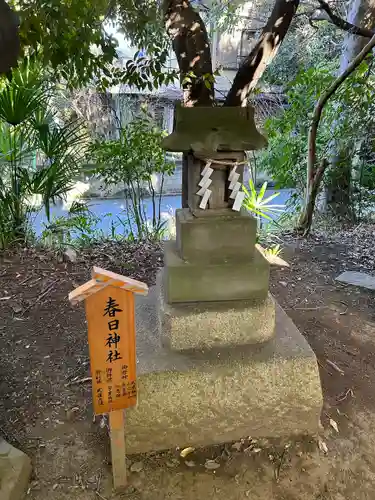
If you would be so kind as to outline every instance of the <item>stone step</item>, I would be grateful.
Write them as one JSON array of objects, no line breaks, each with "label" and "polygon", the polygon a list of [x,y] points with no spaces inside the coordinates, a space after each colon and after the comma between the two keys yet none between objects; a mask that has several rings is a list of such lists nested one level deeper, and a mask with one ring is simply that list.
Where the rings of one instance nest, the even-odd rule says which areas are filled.
[{"label": "stone step", "polygon": [[254,255],[257,229],[257,221],[245,212],[237,213],[232,210],[210,210],[202,211],[203,215],[199,217],[194,216],[189,209],[177,209],[176,214],[176,233],[177,249],[182,259],[191,262],[221,263],[231,260],[249,260]]},{"label": "stone step", "polygon": [[175,241],[166,241],[164,248],[165,267],[163,276],[166,302],[170,304],[192,302],[228,301],[237,300],[254,300],[264,301],[268,295],[269,273],[269,264],[259,250],[255,248],[253,257],[246,260],[230,261],[223,263],[188,262],[181,259],[178,253]]}]

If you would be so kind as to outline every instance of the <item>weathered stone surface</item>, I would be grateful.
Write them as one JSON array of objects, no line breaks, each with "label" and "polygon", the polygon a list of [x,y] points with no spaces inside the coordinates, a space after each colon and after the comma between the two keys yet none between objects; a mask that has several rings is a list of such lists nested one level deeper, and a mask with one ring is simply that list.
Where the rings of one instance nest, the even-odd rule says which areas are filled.
[{"label": "weathered stone surface", "polygon": [[10,445],[0,437],[0,500],[20,500],[24,498],[32,469],[30,459],[24,453]]},{"label": "weathered stone surface", "polygon": [[165,302],[163,291],[161,276],[159,276],[158,283],[159,303],[158,307],[161,332],[161,336],[163,344],[174,350],[201,349],[223,346],[233,346],[266,342],[274,336],[275,326],[275,302],[270,294],[266,300],[259,303],[254,303],[250,301],[240,301],[176,304],[170,305]]},{"label": "weathered stone surface", "polygon": [[375,290],[375,276],[372,276],[366,273],[360,272],[350,271],[346,271],[340,275],[336,278],[336,282],[337,281],[355,286],[366,288],[371,290]]},{"label": "weathered stone surface", "polygon": [[254,118],[254,109],[250,107],[243,108],[237,107],[176,107],[176,123],[174,132],[163,140],[163,146],[167,151],[186,152],[192,151],[209,155],[217,151],[246,151],[260,149],[267,146],[267,140],[256,129]]},{"label": "weathered stone surface", "polygon": [[276,437],[285,437],[295,434],[317,432],[322,400],[319,375],[315,355],[304,338],[280,308],[276,308],[276,337],[267,343],[254,346],[242,346],[235,348],[222,348],[177,352],[161,347],[157,325],[156,290],[152,289],[149,298],[137,297],[137,343],[139,399],[137,408],[127,410],[127,451],[133,453],[184,446],[197,446],[236,440],[245,436]]},{"label": "weathered stone surface", "polygon": [[237,300],[265,300],[268,294],[269,270],[269,263],[259,251],[255,248],[253,259],[236,261],[232,260],[224,263],[186,262],[179,257],[175,241],[166,241],[164,248],[165,265],[163,278],[166,298],[167,303],[224,301]]},{"label": "weathered stone surface", "polygon": [[223,215],[216,215],[214,211],[207,210],[208,216],[204,217],[195,217],[189,209],[180,209],[176,211],[176,239],[178,252],[183,260],[193,262],[199,260],[202,262],[213,262],[221,263],[228,260],[232,260],[251,259],[254,254],[255,249],[257,225],[256,220],[244,212],[238,214],[232,211],[222,211]]}]

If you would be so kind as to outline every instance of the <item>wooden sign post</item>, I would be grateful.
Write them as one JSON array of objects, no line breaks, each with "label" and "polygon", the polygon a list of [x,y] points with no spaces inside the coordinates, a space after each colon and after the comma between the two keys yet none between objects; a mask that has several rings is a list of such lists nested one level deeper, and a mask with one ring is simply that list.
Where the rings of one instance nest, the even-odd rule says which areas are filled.
[{"label": "wooden sign post", "polygon": [[118,489],[127,486],[126,469],[125,428],[124,409],[135,406],[137,401],[135,323],[134,294],[148,295],[148,288],[146,284],[99,268],[93,267],[92,280],[79,287],[69,294],[69,300],[73,305],[85,300],[88,329],[88,337],[92,382],[93,405],[95,414],[109,413],[110,434],[114,488]]}]

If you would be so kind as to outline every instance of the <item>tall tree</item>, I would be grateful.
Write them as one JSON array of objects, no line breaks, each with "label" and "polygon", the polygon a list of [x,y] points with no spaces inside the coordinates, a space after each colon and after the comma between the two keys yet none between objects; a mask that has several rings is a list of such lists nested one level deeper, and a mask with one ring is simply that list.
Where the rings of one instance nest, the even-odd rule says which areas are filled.
[{"label": "tall tree", "polygon": [[236,75],[232,86],[225,101],[225,106],[246,106],[250,94],[255,88],[259,80],[268,66],[276,55],[278,50],[288,31],[293,18],[299,5],[299,0],[277,0],[258,41],[239,69]]},{"label": "tall tree", "polygon": [[[212,66],[207,31],[198,10],[194,8],[190,0],[164,0],[163,4],[167,31],[171,38],[178,62],[182,81],[186,80],[191,72],[196,74],[188,86],[188,91],[193,98],[184,101],[194,105],[206,104],[212,101],[212,96],[207,100],[207,93],[204,89],[203,75],[212,74]],[[299,4],[299,0],[276,0],[274,7],[256,45],[244,60],[238,71],[225,102],[225,106],[247,106],[248,98],[266,69],[275,56],[290,26],[291,22]]]},{"label": "tall tree", "polygon": [[317,163],[317,141],[318,129],[324,108],[328,101],[345,81],[358,67],[375,47],[375,34],[362,49],[353,60],[349,62],[345,70],[341,72],[338,78],[321,94],[315,107],[309,131],[308,138],[307,170],[306,195],[304,207],[301,213],[297,229],[305,235],[308,234],[311,228],[316,198],[326,169],[328,165],[327,159],[323,158],[319,166]]},{"label": "tall tree", "polygon": [[[190,0],[164,0],[163,5],[166,29],[170,37],[179,65],[181,81],[184,89],[184,104],[190,106],[213,106],[214,98],[212,83],[212,62],[208,34],[198,10],[194,8]],[[250,95],[267,67],[275,56],[289,28],[294,15],[299,4],[299,0],[276,0],[274,7],[257,43],[252,51],[245,59],[238,71],[224,104],[226,106],[246,106]],[[182,205],[187,206],[187,159],[186,154],[183,159],[182,174]]]},{"label": "tall tree", "polygon": [[[327,201],[334,213],[343,218],[352,218],[351,205],[352,165],[351,159],[353,155],[353,145],[347,144],[344,147],[339,138],[333,142],[331,150],[331,162],[332,170],[331,181],[328,187],[327,194]],[[347,21],[350,25],[344,40],[340,62],[339,75],[344,73],[352,62],[364,48],[373,33],[372,31],[375,27],[375,0],[353,0],[350,4]],[[338,117],[337,126],[341,120],[345,119],[345,116]],[[358,27],[362,28],[359,30],[355,29]],[[350,113],[350,109],[346,112]],[[335,136],[334,129],[333,136]]]}]

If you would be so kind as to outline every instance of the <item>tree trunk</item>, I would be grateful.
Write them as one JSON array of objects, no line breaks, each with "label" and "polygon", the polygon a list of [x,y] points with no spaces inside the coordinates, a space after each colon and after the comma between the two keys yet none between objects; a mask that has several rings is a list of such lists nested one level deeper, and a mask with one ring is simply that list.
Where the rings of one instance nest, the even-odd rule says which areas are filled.
[{"label": "tree trunk", "polygon": [[250,94],[255,88],[259,80],[268,66],[276,55],[279,48],[289,28],[293,18],[299,5],[299,0],[276,0],[273,10],[267,22],[257,43],[245,60],[236,75],[232,86],[228,94],[224,106],[246,106]]},{"label": "tree trunk", "polygon": [[0,74],[8,73],[12,68],[17,66],[17,61],[20,51],[19,24],[19,19],[15,12],[13,11],[5,0],[0,0]]},{"label": "tree trunk", "polygon": [[[172,41],[173,49],[176,55],[181,75],[180,79],[183,92],[183,105],[188,107],[199,106],[212,106],[214,99],[214,87],[207,85],[207,75],[213,75],[211,53],[209,40],[206,28],[198,12],[193,9],[189,0],[164,0],[164,9],[166,30]],[[188,204],[188,159],[187,154],[183,154],[182,163],[182,207],[186,208]]]},{"label": "tree trunk", "polygon": [[[351,148],[340,149],[340,145],[336,142],[332,144],[331,153],[331,159],[333,175],[327,190],[327,203],[335,215],[341,218],[353,218],[351,203],[352,178],[351,157],[353,153]],[[354,0],[351,4],[350,10],[348,14],[348,22],[355,25],[371,30],[375,28],[375,0]],[[361,51],[368,42],[369,39],[349,32],[345,37],[340,62],[339,74],[341,74],[346,70],[350,63]],[[340,119],[339,117],[336,126],[340,125]],[[331,135],[335,135],[334,129]]]},{"label": "tree trunk", "polygon": [[301,214],[297,230],[305,235],[310,231],[315,203],[320,184],[327,166],[327,162],[324,158],[319,168],[316,168],[317,159],[316,144],[318,129],[324,107],[328,101],[342,84],[356,69],[372,50],[375,46],[375,34],[362,49],[358,55],[352,60],[345,70],[328,88],[320,97],[315,107],[308,136],[307,176],[306,187],[306,196],[304,209]]},{"label": "tree trunk", "polygon": [[[164,0],[163,4],[164,8],[166,30],[172,40],[173,49],[176,54],[181,74],[181,84],[183,89],[185,106],[212,106],[214,99],[214,87],[207,84],[207,75],[212,75],[212,61],[209,41],[206,28],[200,16],[192,7],[189,0]],[[249,94],[253,91],[268,65],[275,56],[289,28],[299,4],[299,0],[276,0],[273,10],[257,44],[246,59],[237,74],[224,104],[226,106],[246,106]],[[182,165],[182,207],[187,206],[187,155],[184,154]]]},{"label": "tree trunk", "polygon": [[312,224],[316,201],[320,186],[326,169],[328,165],[327,159],[324,159],[312,178],[310,180],[306,192],[306,197],[304,206],[302,211],[300,217],[297,229],[299,233],[300,231],[306,237],[310,231]]},{"label": "tree trunk", "polygon": [[198,12],[193,9],[189,0],[164,0],[164,9],[166,30],[172,41],[173,49],[176,55],[180,71],[180,79],[184,94],[184,106],[212,106],[214,99],[214,90],[213,86],[206,85],[208,75],[213,76],[210,44],[206,28]]}]

